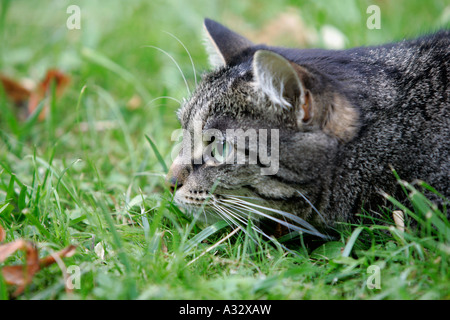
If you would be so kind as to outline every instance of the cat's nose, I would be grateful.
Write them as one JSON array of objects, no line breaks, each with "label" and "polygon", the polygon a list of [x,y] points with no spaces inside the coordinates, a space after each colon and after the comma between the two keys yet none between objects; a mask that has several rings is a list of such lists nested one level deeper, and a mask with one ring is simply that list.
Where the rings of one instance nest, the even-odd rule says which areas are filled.
[{"label": "cat's nose", "polygon": [[168,179],[167,178],[167,183],[169,188],[172,193],[176,190],[180,188],[182,185],[183,184],[179,182],[176,177],[173,176]]},{"label": "cat's nose", "polygon": [[176,161],[174,161],[169,170],[166,177],[166,183],[173,193],[176,189],[180,189],[185,182],[185,181],[190,173],[190,169],[188,165],[181,164]]}]

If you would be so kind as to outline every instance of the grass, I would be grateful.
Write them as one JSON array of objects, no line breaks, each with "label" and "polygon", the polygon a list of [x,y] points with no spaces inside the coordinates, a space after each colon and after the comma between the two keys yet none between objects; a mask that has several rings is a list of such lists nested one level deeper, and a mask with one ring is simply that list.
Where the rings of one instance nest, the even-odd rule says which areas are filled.
[{"label": "grass", "polygon": [[[277,242],[258,238],[255,244],[246,232],[234,231],[222,222],[209,226],[201,225],[184,216],[172,202],[170,195],[164,187],[164,173],[171,160],[171,134],[178,126],[175,115],[180,100],[193,90],[196,80],[208,66],[201,38],[201,26],[204,16],[220,20],[241,32],[250,34],[292,7],[310,29],[317,32],[319,38],[305,46],[323,46],[319,33],[325,25],[332,25],[345,35],[347,47],[381,43],[434,30],[449,21],[449,8],[444,1],[415,1],[378,2],[382,15],[382,30],[368,30],[365,25],[367,1],[260,1],[142,1],[112,2],[78,1],[82,15],[81,30],[68,30],[66,26],[68,1],[45,1],[35,5],[23,0],[2,1],[0,18],[1,36],[0,60],[1,72],[15,78],[41,79],[49,68],[57,67],[71,76],[71,85],[60,100],[49,94],[50,112],[45,121],[39,121],[36,114],[23,123],[14,116],[14,106],[0,93],[0,223],[6,230],[6,242],[21,238],[37,242],[43,256],[72,244],[78,245],[77,254],[64,260],[65,266],[78,266],[81,275],[79,288],[66,293],[61,269],[56,264],[39,272],[20,299],[398,299],[450,299],[450,226],[445,214],[423,197],[423,191],[432,188],[424,184],[404,184],[414,210],[408,210],[387,195],[393,207],[380,209],[381,224],[363,223],[342,225],[337,240],[312,247],[301,238],[291,241],[289,252]],[[417,229],[407,225],[406,232],[400,232],[393,225],[391,210],[396,207],[405,210],[408,222],[417,221]],[[369,266],[380,267],[381,289],[368,289]],[[0,277],[0,298],[8,300],[11,290]],[[6,265],[23,262],[20,254],[7,259]]]}]

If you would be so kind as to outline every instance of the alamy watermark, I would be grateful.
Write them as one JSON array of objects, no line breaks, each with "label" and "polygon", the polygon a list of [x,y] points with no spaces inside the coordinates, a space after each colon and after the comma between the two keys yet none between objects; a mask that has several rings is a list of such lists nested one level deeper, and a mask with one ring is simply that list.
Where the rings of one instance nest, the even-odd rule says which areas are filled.
[{"label": "alamy watermark", "polygon": [[367,18],[366,23],[367,28],[371,30],[376,29],[381,29],[381,11],[379,6],[375,5],[371,5],[367,7],[366,13],[371,15]]},{"label": "alamy watermark", "polygon": [[66,282],[66,288],[70,289],[71,290],[76,289],[80,289],[81,288],[81,284],[80,279],[81,281],[81,276],[80,267],[76,265],[69,265],[71,266],[67,267],[66,272],[67,276],[65,280]]},{"label": "alamy watermark", "polygon": [[79,6],[77,5],[71,5],[67,7],[66,13],[70,15],[66,21],[66,25],[69,30],[72,30],[77,29],[77,30],[81,29],[81,10]]},{"label": "alamy watermark", "polygon": [[372,290],[373,289],[381,289],[381,269],[379,266],[375,265],[370,265],[367,269],[366,273],[371,274],[368,278],[366,282],[367,288]]}]

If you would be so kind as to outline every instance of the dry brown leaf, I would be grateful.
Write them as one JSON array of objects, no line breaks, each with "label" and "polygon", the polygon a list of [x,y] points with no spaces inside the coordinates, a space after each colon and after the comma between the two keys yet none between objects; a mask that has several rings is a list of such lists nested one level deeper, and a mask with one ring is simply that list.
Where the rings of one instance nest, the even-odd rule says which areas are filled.
[{"label": "dry brown leaf", "polygon": [[20,295],[28,284],[31,283],[33,277],[39,270],[48,266],[56,262],[56,259],[71,256],[75,253],[76,246],[71,245],[64,249],[41,259],[38,258],[38,250],[32,242],[23,240],[18,240],[10,243],[0,245],[0,262],[4,261],[16,251],[21,250],[26,253],[26,264],[24,265],[6,266],[1,269],[2,274],[6,284],[18,286],[16,290],[13,294],[15,296]]},{"label": "dry brown leaf", "polygon": [[0,78],[6,95],[15,105],[19,106],[26,103],[28,100],[30,96],[31,92],[19,83],[12,79],[2,74],[0,74]]},{"label": "dry brown leaf", "polygon": [[0,262],[2,262],[8,258],[12,254],[18,250],[23,250],[26,254],[26,266],[6,266],[2,268],[2,274],[6,284],[11,285],[15,285],[18,287],[14,293],[14,297],[22,293],[28,283],[30,283],[33,276],[39,269],[39,262],[37,249],[35,247],[31,242],[23,240],[18,240],[13,242],[1,245],[0,246]]},{"label": "dry brown leaf", "polygon": [[6,260],[9,256],[18,250],[22,250],[26,252],[27,254],[31,254],[33,250],[36,250],[33,246],[31,242],[23,240],[18,240],[16,241],[0,245],[0,262],[2,262]]},{"label": "dry brown leaf", "polygon": [[[43,80],[38,84],[34,90],[30,90],[26,88],[18,82],[4,75],[0,74],[0,79],[7,97],[19,108],[25,108],[25,115],[20,116],[25,119],[37,108],[39,104],[49,93],[53,81],[55,81],[55,88],[57,97],[61,96],[64,90],[68,85],[70,81],[69,76],[56,69],[50,69]],[[39,115],[39,120],[44,120],[47,112],[48,106],[46,105]]]},{"label": "dry brown leaf", "polygon": [[[30,98],[28,104],[28,114],[32,114],[33,111],[37,108],[39,104],[46,96],[49,92],[51,88],[52,82],[55,81],[56,96],[59,97],[70,82],[70,78],[66,75],[60,71],[55,69],[50,69],[47,73],[45,77],[39,84],[36,90],[31,93]],[[43,120],[45,119],[48,106],[46,105],[39,115],[39,120]]]},{"label": "dry brown leaf", "polygon": [[74,255],[76,251],[76,246],[72,245],[71,245],[61,250],[39,260],[40,267],[43,268],[48,266],[56,262],[56,258],[55,257],[61,258],[70,257]]},{"label": "dry brown leaf", "polygon": [[3,242],[5,240],[6,236],[6,232],[2,226],[0,224],[0,242]]}]

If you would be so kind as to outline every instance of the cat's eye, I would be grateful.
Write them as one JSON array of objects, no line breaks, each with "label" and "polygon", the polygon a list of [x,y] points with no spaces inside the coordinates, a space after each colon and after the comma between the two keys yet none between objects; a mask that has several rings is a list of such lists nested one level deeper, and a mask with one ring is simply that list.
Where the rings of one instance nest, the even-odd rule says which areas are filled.
[{"label": "cat's eye", "polygon": [[217,140],[219,141],[214,141],[212,146],[211,153],[212,158],[218,163],[225,163],[225,162],[230,155],[231,155],[233,151],[233,147],[231,143],[225,140]]}]

